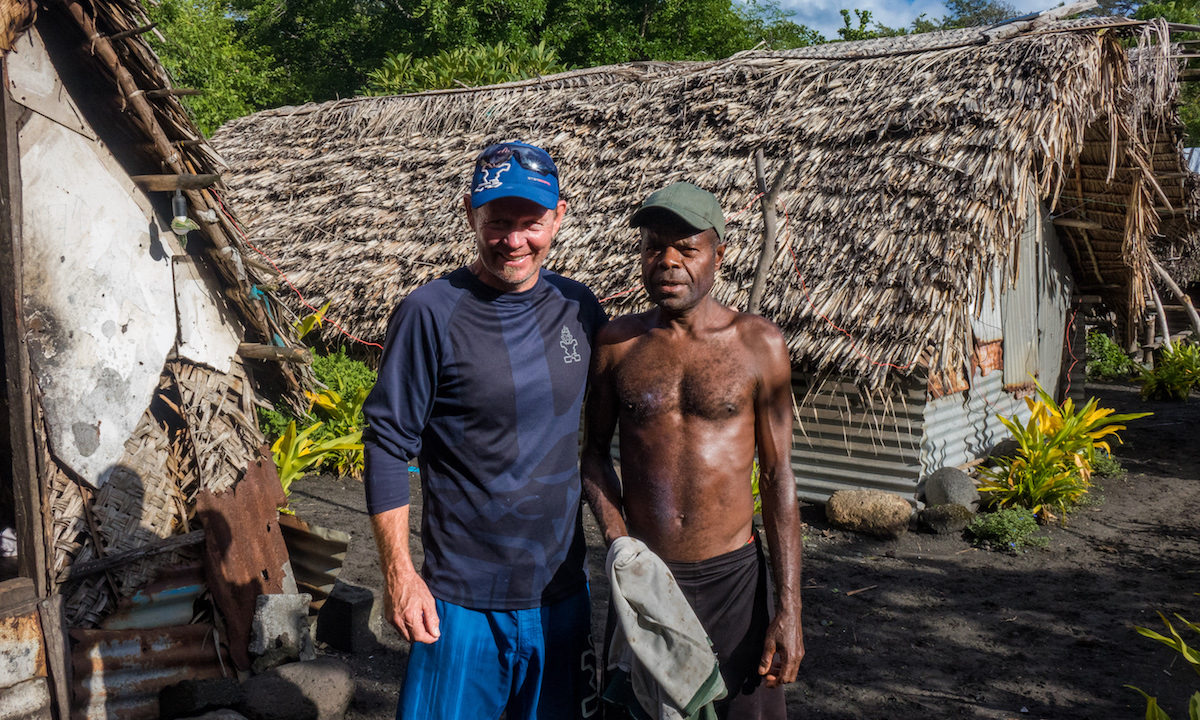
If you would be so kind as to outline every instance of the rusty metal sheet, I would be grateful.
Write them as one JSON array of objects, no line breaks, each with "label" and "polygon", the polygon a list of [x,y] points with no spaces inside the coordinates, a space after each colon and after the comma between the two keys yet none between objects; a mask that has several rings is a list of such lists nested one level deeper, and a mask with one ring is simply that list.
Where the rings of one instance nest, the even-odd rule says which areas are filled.
[{"label": "rusty metal sheet", "polygon": [[233,673],[228,657],[219,658],[213,628],[209,623],[144,630],[106,630],[74,629],[69,632],[75,644],[72,654],[74,702],[71,715],[73,720],[120,718],[124,720],[150,720],[159,716],[158,693],[163,688],[186,679],[202,679],[220,677]]},{"label": "rusty metal sheet", "polygon": [[287,502],[273,462],[264,445],[257,460],[251,463],[244,478],[231,490],[217,495],[205,490],[197,494],[197,512],[206,533],[205,569],[208,585],[226,621],[230,652],[238,669],[250,669],[250,657],[247,649],[257,598],[260,594],[272,594],[285,592],[285,577],[292,575],[288,555],[278,521],[278,508]]},{"label": "rusty metal sheet", "polygon": [[194,614],[194,603],[205,590],[203,563],[196,563],[163,569],[152,583],[139,589],[131,598],[121,600],[116,611],[103,620],[102,627],[108,630],[131,629],[149,629],[190,624]]},{"label": "rusty metal sheet", "polygon": [[46,678],[39,677],[28,680],[12,687],[0,689],[0,720],[53,720],[49,687]]},{"label": "rusty metal sheet", "polygon": [[46,659],[38,614],[36,608],[25,614],[0,618],[0,687],[9,687],[36,677],[46,677]]},{"label": "rusty metal sheet", "polygon": [[1003,343],[1001,339],[996,341],[982,342],[976,341],[974,348],[974,362],[980,373],[985,375],[996,370],[1003,370]]}]

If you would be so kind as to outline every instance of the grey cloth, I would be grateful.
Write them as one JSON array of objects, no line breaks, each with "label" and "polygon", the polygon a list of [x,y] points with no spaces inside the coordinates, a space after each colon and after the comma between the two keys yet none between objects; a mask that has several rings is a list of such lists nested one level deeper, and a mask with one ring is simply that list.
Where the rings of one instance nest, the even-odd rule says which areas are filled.
[{"label": "grey cloth", "polygon": [[627,536],[615,540],[609,551],[606,566],[611,585],[611,600],[619,626],[613,634],[607,661],[615,679],[605,695],[607,699],[631,705],[616,685],[628,685],[640,708],[632,708],[634,716],[662,720],[715,717],[711,703],[726,696],[726,689],[708,636],[666,565],[642,541]]}]

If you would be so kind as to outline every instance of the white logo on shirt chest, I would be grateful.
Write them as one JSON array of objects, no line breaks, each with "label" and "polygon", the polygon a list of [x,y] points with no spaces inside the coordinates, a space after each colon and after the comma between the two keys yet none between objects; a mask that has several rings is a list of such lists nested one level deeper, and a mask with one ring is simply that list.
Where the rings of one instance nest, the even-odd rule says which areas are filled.
[{"label": "white logo on shirt chest", "polygon": [[573,336],[568,327],[564,325],[561,330],[560,335],[560,345],[564,351],[564,363],[582,362],[582,358],[577,349],[578,342]]}]

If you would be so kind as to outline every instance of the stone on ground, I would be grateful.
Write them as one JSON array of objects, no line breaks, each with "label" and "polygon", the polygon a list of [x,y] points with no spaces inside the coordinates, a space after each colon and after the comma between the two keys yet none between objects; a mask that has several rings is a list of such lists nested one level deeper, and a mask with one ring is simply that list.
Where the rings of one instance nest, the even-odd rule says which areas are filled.
[{"label": "stone on ground", "polygon": [[231,709],[226,708],[208,712],[204,714],[190,718],[180,719],[183,720],[248,720],[245,716]]},{"label": "stone on ground", "polygon": [[944,467],[937,470],[927,478],[924,484],[925,502],[927,506],[936,506],[950,504],[956,504],[972,510],[977,509],[980,498],[974,480],[965,472],[953,467]]},{"label": "stone on ground", "polygon": [[975,516],[972,510],[960,504],[951,503],[927,507],[918,514],[918,520],[922,526],[938,534],[948,534],[961,533]]},{"label": "stone on ground", "polygon": [[297,594],[272,594],[259,596],[253,621],[249,650],[254,657],[252,668],[255,673],[261,673],[273,667],[298,660],[313,660],[315,654],[308,617],[311,594],[301,593]]},{"label": "stone on ground", "polygon": [[1007,438],[995,444],[989,452],[986,464],[993,467],[996,466],[995,458],[1006,457],[1015,457],[1020,452],[1020,445],[1014,438]]},{"label": "stone on ground", "polygon": [[371,589],[348,584],[338,580],[326,601],[321,608],[317,619],[316,640],[344,652],[369,652],[378,647],[379,642],[372,628],[373,616],[379,613],[374,593]]},{"label": "stone on ground", "polygon": [[913,510],[906,500],[892,493],[876,490],[840,490],[831,496],[826,506],[826,515],[829,522],[838,527],[887,539],[900,538],[907,530]]},{"label": "stone on ground", "polygon": [[323,657],[315,660],[282,665],[249,680],[244,686],[247,699],[241,710],[251,720],[280,720],[287,718],[294,720],[338,720],[343,717],[354,696],[355,684],[351,668],[343,661],[330,657]]},{"label": "stone on ground", "polygon": [[185,680],[162,689],[159,693],[159,715],[162,720],[175,720],[181,718],[189,718],[202,715],[211,711],[237,706],[244,698],[242,688],[236,680],[231,678],[214,678],[216,679]]}]

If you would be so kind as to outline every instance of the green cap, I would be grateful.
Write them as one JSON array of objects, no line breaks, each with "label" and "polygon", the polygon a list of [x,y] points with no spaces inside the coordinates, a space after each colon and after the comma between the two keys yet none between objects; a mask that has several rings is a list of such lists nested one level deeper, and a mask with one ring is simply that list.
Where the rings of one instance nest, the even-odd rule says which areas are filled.
[{"label": "green cap", "polygon": [[641,227],[656,210],[663,210],[669,212],[697,231],[701,231],[712,228],[716,231],[719,241],[723,242],[725,237],[725,221],[719,201],[713,194],[687,182],[676,182],[651,194],[630,219],[630,227]]}]

